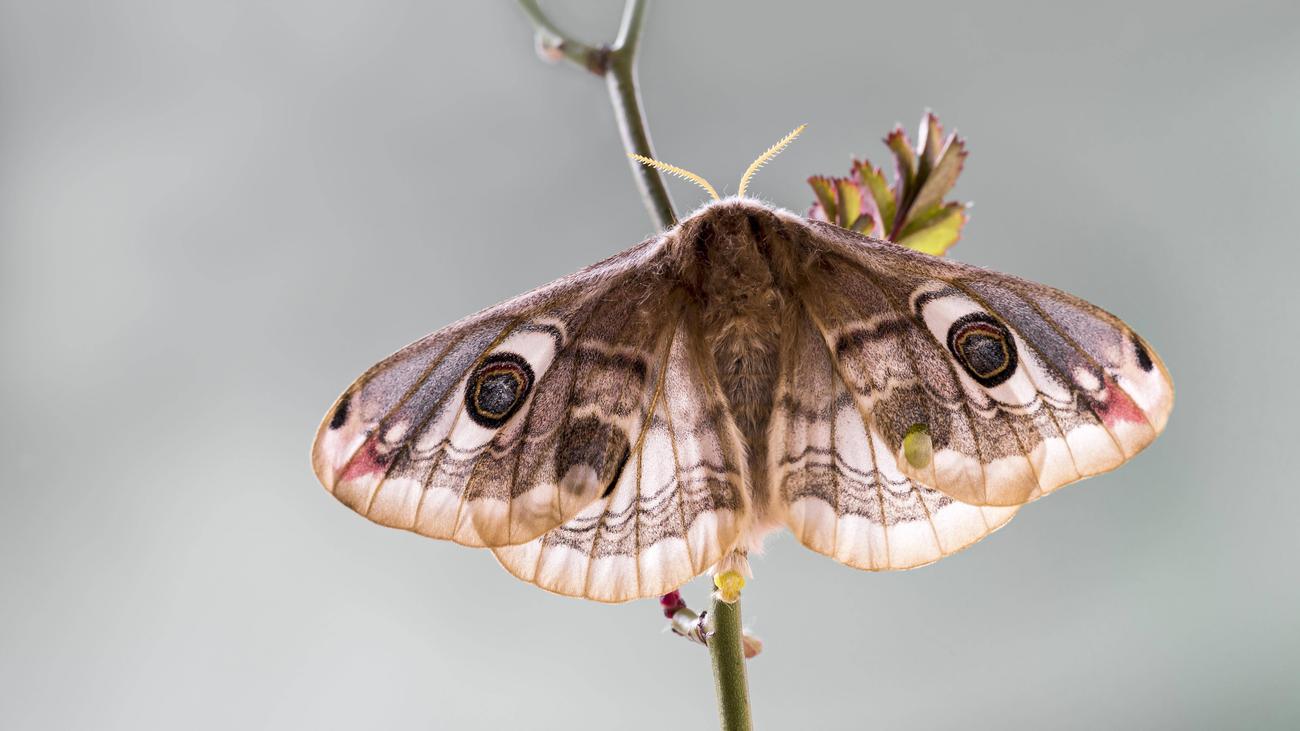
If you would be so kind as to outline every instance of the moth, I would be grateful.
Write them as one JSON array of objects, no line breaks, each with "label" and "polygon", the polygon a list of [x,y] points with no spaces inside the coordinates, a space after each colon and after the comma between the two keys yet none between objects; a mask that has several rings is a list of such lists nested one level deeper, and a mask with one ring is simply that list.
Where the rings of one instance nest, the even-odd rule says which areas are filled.
[{"label": "moth", "polygon": [[742,560],[771,531],[785,526],[807,547],[858,569],[889,570],[923,566],[970,545],[1006,524],[1022,505],[1065,485],[1116,468],[1152,442],[1165,426],[1174,400],[1169,372],[1150,346],[1120,319],[1076,297],[1043,285],[915,251],[773,207],[744,196],[749,179],[793,134],[750,166],[736,197],[721,199],[702,178],[667,164],[645,161],[703,184],[715,198],[672,228],[581,271],[463,319],[403,348],[366,371],[335,401],[318,430],[312,452],[314,473],[336,498],[373,522],[492,551],[511,574],[553,592],[608,602],[662,595],[724,561]]}]

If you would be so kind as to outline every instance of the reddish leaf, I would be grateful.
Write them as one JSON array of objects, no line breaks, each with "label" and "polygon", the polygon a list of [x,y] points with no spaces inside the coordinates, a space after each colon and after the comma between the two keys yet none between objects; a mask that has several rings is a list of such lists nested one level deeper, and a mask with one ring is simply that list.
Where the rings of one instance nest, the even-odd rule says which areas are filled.
[{"label": "reddish leaf", "polygon": [[[808,177],[808,182],[813,189],[816,196],[817,202],[810,211],[809,218],[820,218],[829,222],[835,222],[837,218],[838,207],[836,203],[836,196],[831,179],[821,176]],[[820,206],[820,217],[814,214]]]},{"label": "reddish leaf", "polygon": [[913,187],[917,172],[917,162],[909,141],[901,126],[897,126],[885,139],[886,144],[895,156],[895,197],[900,203],[907,199],[906,193]]},{"label": "reddish leaf", "polygon": [[856,232],[866,235],[872,235],[875,227],[875,219],[871,214],[863,213],[857,219],[850,228]]},{"label": "reddish leaf", "polygon": [[918,185],[923,185],[926,177],[935,167],[941,153],[943,137],[943,129],[936,116],[928,111],[921,121],[918,133],[917,154],[919,158],[918,167]]},{"label": "reddish leaf", "polygon": [[876,222],[875,235],[884,239],[886,225],[891,225],[898,210],[898,205],[880,168],[872,168],[871,163],[854,161],[853,168],[853,175],[870,194],[870,198],[875,204],[875,216]]}]

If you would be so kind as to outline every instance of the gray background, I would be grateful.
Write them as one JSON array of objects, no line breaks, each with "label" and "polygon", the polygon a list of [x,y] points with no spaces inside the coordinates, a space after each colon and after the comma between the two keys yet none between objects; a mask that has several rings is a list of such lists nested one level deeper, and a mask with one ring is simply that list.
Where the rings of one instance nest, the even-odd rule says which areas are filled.
[{"label": "gray background", "polygon": [[[611,607],[550,595],[507,576],[488,554],[373,526],[330,499],[311,476],[306,452],[320,415],[352,377],[389,351],[454,319],[619,250],[649,234],[598,80],[536,59],[528,25],[511,2],[47,2],[5,3],[0,19],[0,320],[3,324],[3,501],[0,508],[0,726],[7,728],[710,728],[715,717],[706,652],[665,634],[653,600]],[[1300,162],[1300,11],[1294,3],[883,3],[661,2],[651,8],[640,70],[658,152],[732,190],[745,164],[799,121],[811,124],[805,136],[755,180],[758,195],[799,210],[810,200],[806,175],[844,171],[852,152],[883,163],[882,133],[931,107],[969,138],[972,154],[957,194],[978,204],[955,257],[1058,285],[1122,315],[1154,344],[1172,369],[1180,398],[1165,436],[1126,468],[1030,506],[1001,533],[965,553],[912,573],[877,575],[846,569],[780,534],[757,560],[744,610],[768,648],[749,668],[761,728],[1293,728],[1300,723],[1300,595],[1294,539],[1300,503],[1294,464],[1296,211]],[[555,20],[588,40],[612,37],[620,12],[614,3],[554,2]],[[694,187],[672,183],[681,208],[702,200]],[[698,607],[707,589],[699,580],[685,594]]]}]

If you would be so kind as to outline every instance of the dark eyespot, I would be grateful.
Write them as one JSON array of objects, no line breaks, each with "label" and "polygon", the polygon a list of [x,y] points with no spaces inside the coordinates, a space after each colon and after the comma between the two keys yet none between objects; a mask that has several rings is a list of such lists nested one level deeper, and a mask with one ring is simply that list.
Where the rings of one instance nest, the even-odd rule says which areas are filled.
[{"label": "dark eyespot", "polygon": [[1142,370],[1149,373],[1154,368],[1154,364],[1148,351],[1143,343],[1136,335],[1132,335],[1131,340],[1133,344],[1138,363]]},{"label": "dark eyespot", "polygon": [[350,395],[343,397],[334,412],[329,425],[329,429],[334,430],[338,429],[344,425],[347,421],[349,411]]},{"label": "dark eyespot", "polygon": [[465,395],[466,411],[476,423],[486,428],[495,429],[506,423],[522,406],[534,383],[534,374],[528,362],[516,353],[500,352],[489,356],[480,363],[468,380]]},{"label": "dark eyespot", "polygon": [[954,322],[948,332],[947,342],[949,350],[967,373],[979,384],[986,387],[994,387],[1008,380],[1016,371],[1018,356],[1013,338],[1006,326],[986,313],[976,312],[965,315]]}]

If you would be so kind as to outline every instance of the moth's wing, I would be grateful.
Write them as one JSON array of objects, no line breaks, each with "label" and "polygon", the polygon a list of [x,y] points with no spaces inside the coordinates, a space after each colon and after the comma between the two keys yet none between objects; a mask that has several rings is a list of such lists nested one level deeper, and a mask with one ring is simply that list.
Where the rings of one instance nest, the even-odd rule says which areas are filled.
[{"label": "moth's wing", "polygon": [[1010,520],[1019,507],[978,506],[964,503],[904,475],[880,433],[873,428],[868,403],[856,389],[851,391],[828,343],[804,305],[796,304],[785,312],[778,388],[769,436],[768,469],[775,515],[781,515],[798,540],[808,547],[851,566],[869,570],[907,569],[931,563],[978,541]]},{"label": "moth's wing", "polygon": [[711,358],[702,340],[697,313],[689,304],[676,324],[664,334],[653,372],[657,383],[640,421],[644,430],[634,442],[633,452],[616,486],[569,521],[526,544],[493,549],[500,563],[515,576],[557,593],[613,603],[665,594],[708,569],[734,548],[743,524],[751,515],[744,450],[739,432],[731,417]]},{"label": "moth's wing", "polygon": [[599,264],[465,319],[412,344],[373,367],[344,392],[320,427],[313,449],[313,466],[320,480],[340,501],[377,523],[473,546],[499,546],[526,542],[578,515],[624,472],[640,430],[642,414],[656,387],[653,349],[673,323],[667,311],[673,283],[661,273],[662,245],[654,239]]},{"label": "moth's wing", "polygon": [[[923,254],[817,222],[806,222],[823,264],[811,272],[805,302],[872,429],[903,474],[960,501],[980,505],[1019,505],[1080,479],[1113,469],[1150,444],[1164,427],[1173,404],[1173,385],[1163,364],[1150,347],[1117,317],[1062,291],[1013,277]],[[926,431],[933,445],[932,459],[906,459],[903,442],[910,429]]]}]

